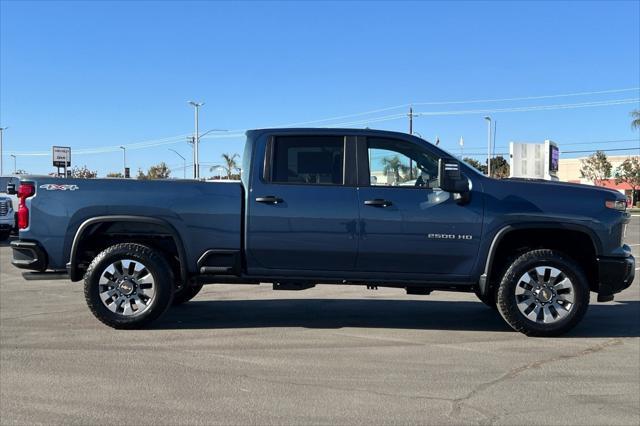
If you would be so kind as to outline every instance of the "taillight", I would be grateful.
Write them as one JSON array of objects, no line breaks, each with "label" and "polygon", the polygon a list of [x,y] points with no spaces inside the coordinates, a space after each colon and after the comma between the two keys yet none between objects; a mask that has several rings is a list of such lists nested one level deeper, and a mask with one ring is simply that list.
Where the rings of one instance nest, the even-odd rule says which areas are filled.
[{"label": "taillight", "polygon": [[18,218],[18,229],[26,229],[29,225],[29,211],[26,205],[26,199],[34,195],[35,193],[35,187],[33,183],[21,183],[17,192],[19,203],[17,214]]}]

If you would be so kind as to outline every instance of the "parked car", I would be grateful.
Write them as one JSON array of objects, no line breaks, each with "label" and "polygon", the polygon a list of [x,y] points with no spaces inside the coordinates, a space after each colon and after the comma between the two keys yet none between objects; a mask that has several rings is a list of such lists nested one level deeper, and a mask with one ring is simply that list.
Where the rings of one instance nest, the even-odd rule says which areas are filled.
[{"label": "parked car", "polygon": [[15,229],[15,213],[13,208],[13,204],[12,200],[8,197],[0,195],[0,241],[6,240],[9,236],[11,232]]},{"label": "parked car", "polygon": [[475,292],[484,303],[495,308],[511,327],[530,336],[556,336],[573,328],[587,312],[590,291],[597,292],[599,301],[608,301],[633,282],[635,261],[622,237],[629,219],[624,196],[615,191],[576,184],[518,179],[497,180],[484,176],[445,151],[417,137],[395,132],[346,129],[272,129],[249,131],[244,152],[241,182],[155,181],[22,177],[19,187],[19,239],[12,242],[14,266],[39,271],[67,271],[70,281],[84,281],[85,302],[101,322],[116,328],[142,327],[161,316],[170,306],[191,300],[205,283],[273,283],[274,290],[302,290],[320,283],[398,287],[410,294],[428,294],[434,290]]}]

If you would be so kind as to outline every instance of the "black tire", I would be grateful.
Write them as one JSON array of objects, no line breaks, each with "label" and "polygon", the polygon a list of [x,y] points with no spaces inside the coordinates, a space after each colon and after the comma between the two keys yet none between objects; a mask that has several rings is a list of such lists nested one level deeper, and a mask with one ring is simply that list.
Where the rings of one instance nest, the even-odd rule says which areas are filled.
[{"label": "black tire", "polygon": [[478,299],[487,306],[493,309],[497,309],[496,300],[496,292],[494,288],[489,288],[487,294],[483,295],[480,292],[480,288],[475,288],[474,292]]},{"label": "black tire", "polygon": [[199,293],[203,286],[203,284],[199,284],[194,286],[184,286],[175,292],[172,304],[175,306],[183,304],[189,301],[195,297]]},{"label": "black tire", "polygon": [[[118,329],[129,329],[140,328],[147,325],[164,314],[172,302],[174,290],[173,286],[174,280],[172,271],[166,259],[161,254],[146,246],[133,243],[121,243],[109,247],[97,255],[91,263],[84,276],[84,290],[86,302],[95,317],[106,325]],[[117,261],[124,259],[131,259],[143,264],[154,280],[154,288],[155,294],[151,303],[145,311],[135,316],[126,316],[109,310],[102,301],[100,297],[99,280],[107,267]]]},{"label": "black tire", "polygon": [[[584,271],[577,263],[567,256],[556,250],[540,249],[527,252],[518,257],[505,272],[498,289],[497,296],[497,306],[501,315],[513,329],[529,336],[548,337],[562,335],[579,323],[587,311],[589,302],[589,285]],[[526,273],[534,268],[541,266],[550,266],[559,270],[573,283],[573,306],[566,316],[547,325],[527,318],[518,308],[516,300],[516,288],[519,284],[519,279]]]},{"label": "black tire", "polygon": [[1,231],[0,234],[0,241],[3,241],[9,238],[10,234],[10,231]]}]

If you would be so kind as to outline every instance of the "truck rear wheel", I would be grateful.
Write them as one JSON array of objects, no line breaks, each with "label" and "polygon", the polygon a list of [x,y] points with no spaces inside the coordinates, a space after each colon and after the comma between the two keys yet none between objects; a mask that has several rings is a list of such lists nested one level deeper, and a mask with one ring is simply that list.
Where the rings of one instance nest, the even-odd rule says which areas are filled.
[{"label": "truck rear wheel", "polygon": [[195,297],[199,293],[203,286],[202,284],[199,284],[195,286],[184,286],[175,292],[172,304],[175,306],[180,305],[189,301]]},{"label": "truck rear wheel", "polygon": [[530,336],[557,336],[565,333],[574,327],[583,317],[587,311],[589,300],[589,287],[585,274],[579,265],[561,253],[553,250],[542,249],[527,252],[518,257],[507,270],[502,279],[497,294],[497,306],[501,315],[512,328]]},{"label": "truck rear wheel", "polygon": [[165,258],[147,246],[133,243],[124,243],[111,246],[100,253],[91,263],[84,276],[84,290],[86,302],[96,318],[110,327],[122,329],[138,328],[148,324],[162,315],[171,304],[173,296],[173,275],[170,267]]}]

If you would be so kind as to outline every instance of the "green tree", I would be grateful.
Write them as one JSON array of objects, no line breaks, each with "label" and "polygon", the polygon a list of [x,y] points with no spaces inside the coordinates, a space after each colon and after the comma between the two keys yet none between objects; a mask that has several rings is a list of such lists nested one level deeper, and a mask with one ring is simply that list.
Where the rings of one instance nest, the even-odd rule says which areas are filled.
[{"label": "green tree", "polygon": [[580,171],[581,177],[585,178],[591,181],[596,185],[602,186],[605,180],[611,177],[612,167],[606,155],[603,151],[596,151],[595,153],[583,160],[581,160],[581,167]]},{"label": "green tree", "polygon": [[463,158],[464,163],[465,162],[469,165],[475,168],[479,171],[484,174],[486,174],[487,170],[486,165],[485,165],[481,163],[477,160],[473,158],[467,157]]},{"label": "green tree", "polygon": [[109,172],[111,173],[107,173],[106,177],[111,178],[122,178],[124,177],[122,173],[120,172]]},{"label": "green tree", "polygon": [[[222,166],[225,171],[227,175],[227,179],[231,179],[238,175],[233,172],[239,171],[236,160],[240,156],[236,153],[232,154],[222,153],[222,157],[224,161],[224,165]],[[210,168],[210,171],[214,171],[218,166],[214,166]]]},{"label": "green tree", "polygon": [[409,167],[403,164],[402,163],[400,158],[397,155],[392,157],[386,157],[382,158],[381,163],[383,167],[383,173],[388,176],[391,172],[394,175],[396,184],[403,182],[401,175],[401,173],[405,174],[409,172]]},{"label": "green tree", "polygon": [[137,179],[145,180],[160,179],[169,179],[171,171],[170,170],[166,163],[162,162],[158,164],[151,166],[148,170],[146,174],[139,167]]},{"label": "green tree", "polygon": [[97,171],[95,171],[88,169],[86,165],[85,166],[79,167],[77,166],[71,169],[71,177],[76,178],[84,178],[88,179],[97,177]]},{"label": "green tree", "polygon": [[508,178],[510,174],[510,166],[507,160],[502,156],[497,156],[491,159],[491,173],[492,177],[503,179],[501,178]]},{"label": "green tree", "polygon": [[640,157],[628,157],[616,170],[614,175],[616,184],[626,183],[632,188],[632,203],[636,203],[638,200],[638,191],[640,188]]},{"label": "green tree", "polygon": [[640,110],[633,110],[630,114],[632,118],[632,120],[631,125],[633,129],[640,129]]}]

